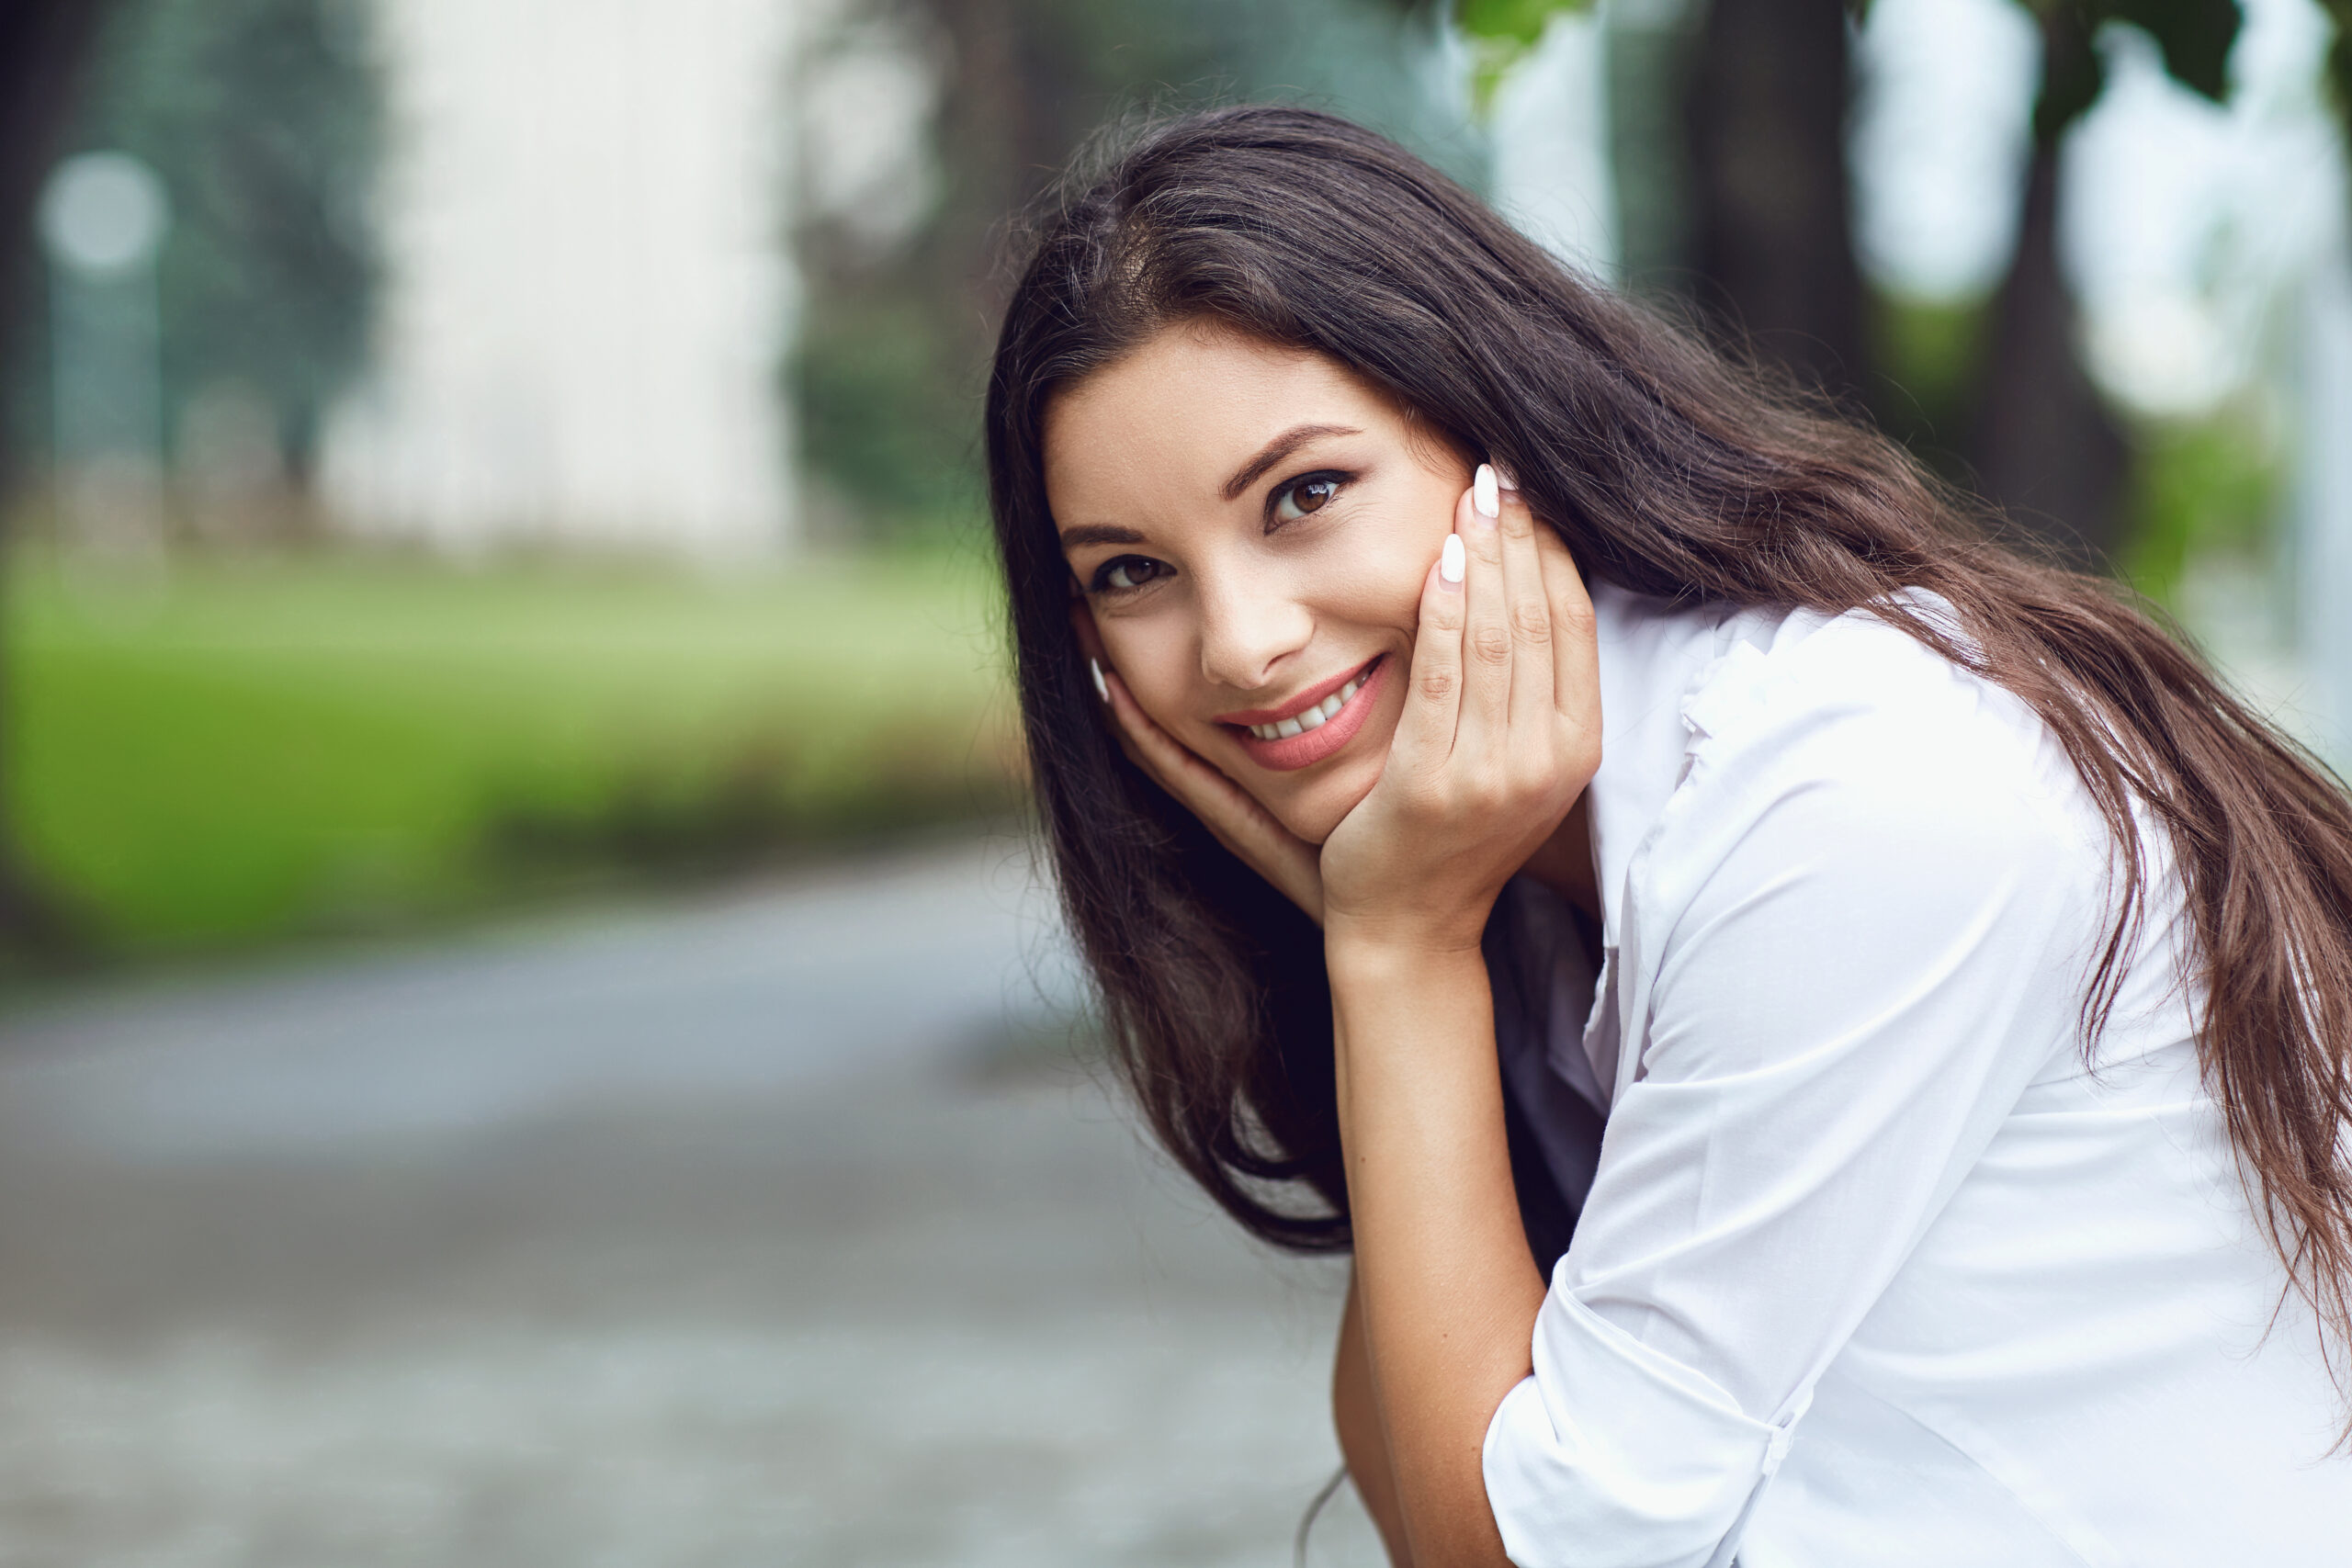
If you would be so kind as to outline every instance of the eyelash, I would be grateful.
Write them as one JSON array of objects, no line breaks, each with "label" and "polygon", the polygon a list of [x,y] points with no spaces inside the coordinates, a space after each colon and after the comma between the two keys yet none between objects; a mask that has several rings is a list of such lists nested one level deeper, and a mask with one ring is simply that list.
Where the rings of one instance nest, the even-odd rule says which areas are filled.
[{"label": "eyelash", "polygon": [[[1316,470],[1295,477],[1268,493],[1264,529],[1270,534],[1290,525],[1322,513],[1356,476],[1340,470]],[[1112,558],[1100,565],[1091,579],[1089,592],[1101,596],[1117,596],[1141,592],[1168,570],[1165,564],[1147,557],[1130,555]],[[1277,515],[1282,502],[1307,484],[1328,481],[1333,489],[1318,506],[1294,518],[1283,519]],[[1120,585],[1110,581],[1114,572],[1132,565],[1154,568],[1155,575],[1145,581]]]},{"label": "eyelash", "polygon": [[1114,558],[1099,565],[1091,581],[1090,592],[1098,595],[1115,596],[1136,592],[1149,585],[1149,581],[1122,585],[1114,583],[1109,580],[1114,571],[1132,564],[1165,570],[1165,564],[1146,557],[1129,555]]},{"label": "eyelash", "polygon": [[[1270,533],[1280,527],[1322,513],[1355,478],[1354,474],[1338,470],[1316,470],[1300,475],[1283,483],[1269,493],[1266,511],[1266,530]],[[1304,487],[1319,482],[1329,482],[1332,488],[1331,491],[1317,507],[1295,518],[1283,519],[1276,516],[1282,502]]]}]

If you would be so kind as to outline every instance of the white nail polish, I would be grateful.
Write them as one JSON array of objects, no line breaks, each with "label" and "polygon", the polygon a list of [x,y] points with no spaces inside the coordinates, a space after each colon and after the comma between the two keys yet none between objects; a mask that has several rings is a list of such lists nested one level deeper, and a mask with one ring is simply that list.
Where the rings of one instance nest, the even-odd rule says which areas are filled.
[{"label": "white nail polish", "polygon": [[1091,657],[1089,664],[1093,684],[1100,699],[1105,702],[1109,701],[1107,683],[1099,662]]},{"label": "white nail polish", "polygon": [[1473,493],[1474,509],[1481,515],[1488,519],[1498,519],[1499,514],[1499,499],[1495,471],[1491,466],[1483,463],[1478,466],[1474,478]]},{"label": "white nail polish", "polygon": [[1440,566],[1441,578],[1447,583],[1459,585],[1464,580],[1465,568],[1465,551],[1463,540],[1458,535],[1449,534],[1442,548]]}]

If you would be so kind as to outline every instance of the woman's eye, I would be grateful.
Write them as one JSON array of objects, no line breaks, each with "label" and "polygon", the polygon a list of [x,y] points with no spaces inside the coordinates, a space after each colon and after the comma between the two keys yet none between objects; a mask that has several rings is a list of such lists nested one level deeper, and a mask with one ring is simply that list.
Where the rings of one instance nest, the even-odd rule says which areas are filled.
[{"label": "woman's eye", "polygon": [[1143,557],[1122,557],[1104,563],[1094,575],[1097,591],[1126,592],[1139,588],[1166,575],[1169,570],[1163,563]]},{"label": "woman's eye", "polygon": [[1275,523],[1290,523],[1321,510],[1338,491],[1341,481],[1337,475],[1311,475],[1294,481],[1276,495],[1272,513]]}]

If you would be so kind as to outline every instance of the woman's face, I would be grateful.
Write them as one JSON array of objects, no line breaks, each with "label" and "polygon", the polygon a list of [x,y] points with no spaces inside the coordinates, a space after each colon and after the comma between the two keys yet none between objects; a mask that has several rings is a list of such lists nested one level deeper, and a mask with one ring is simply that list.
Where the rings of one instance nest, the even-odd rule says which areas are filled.
[{"label": "woman's face", "polygon": [[1168,328],[1134,353],[1056,396],[1046,414],[1045,480],[1064,551],[1101,652],[1146,712],[1168,733],[1235,780],[1296,835],[1318,844],[1377,781],[1402,707],[1423,581],[1448,533],[1470,469],[1441,443],[1409,426],[1404,412],[1330,359],[1270,345],[1226,329],[1190,323]]}]

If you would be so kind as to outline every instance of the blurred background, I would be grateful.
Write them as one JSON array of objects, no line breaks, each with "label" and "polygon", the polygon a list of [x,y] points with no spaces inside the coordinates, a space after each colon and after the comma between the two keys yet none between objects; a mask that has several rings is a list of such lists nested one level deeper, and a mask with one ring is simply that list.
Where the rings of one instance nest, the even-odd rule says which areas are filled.
[{"label": "blurred background", "polygon": [[[2352,751],[2352,265],[2345,162],[2352,0],[6,0],[0,29],[0,1564],[1272,1564],[1336,1461],[1322,1397],[1341,1273],[1246,1247],[1147,1151],[1107,1089],[1028,841],[978,476],[978,408],[1011,214],[1107,118],[1275,96],[1363,118],[1465,179],[1567,261],[1794,368],[2061,548],[2147,593],[2266,709],[2338,764]],[[1371,1530],[1344,1492],[1316,1529],[1308,1562],[1373,1563]]]}]

